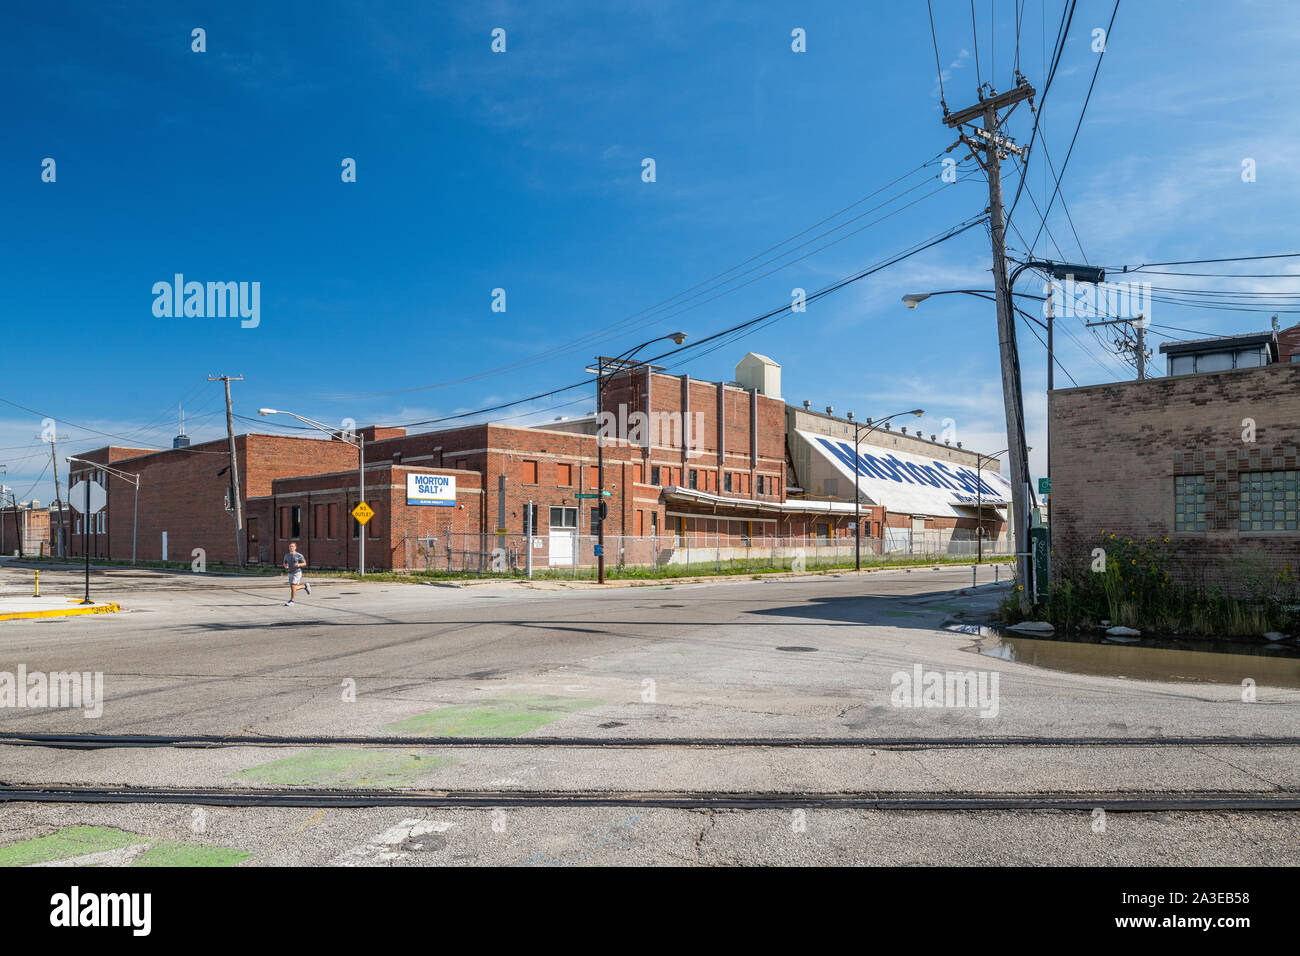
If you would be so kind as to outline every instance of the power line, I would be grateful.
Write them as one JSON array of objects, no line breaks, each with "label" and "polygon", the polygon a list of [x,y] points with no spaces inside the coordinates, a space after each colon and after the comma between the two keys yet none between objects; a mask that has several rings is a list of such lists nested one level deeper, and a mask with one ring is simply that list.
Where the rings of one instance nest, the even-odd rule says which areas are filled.
[{"label": "power line", "polygon": [[937,36],[935,32],[931,0],[927,0],[927,8],[929,12],[929,19],[935,56],[936,68],[940,90],[941,98],[941,105],[946,116],[949,112],[946,104],[946,100],[944,95],[942,69],[937,44]]},{"label": "power line", "polygon": [[[984,213],[959,223],[935,239],[919,244],[902,253],[829,285],[805,297],[805,305],[821,298],[921,252],[957,236],[983,221]],[[591,385],[596,379],[586,378],[580,381],[522,398],[434,419],[405,423],[394,427],[413,427],[433,425],[497,411],[546,398],[579,388]],[[706,344],[790,311],[792,305],[785,303],[780,307],[694,342],[644,360],[644,364],[659,363],[670,357],[700,348]]]},{"label": "power line", "polygon": [[[1047,205],[1044,217],[1050,215],[1051,209],[1059,192],[1061,182],[1071,157],[1093,92],[1100,68],[1110,41],[1112,27],[1121,1],[1116,0],[1104,35],[1104,39],[1076,126],[1060,170],[1056,175],[1053,193]],[[1038,242],[1037,234],[1034,243]],[[1031,244],[1031,254],[1034,249]]]},{"label": "power line", "polygon": [[[1127,273],[1141,271],[1153,266],[1190,265],[1245,261],[1257,261],[1284,258],[1300,258],[1300,252],[1295,253],[1288,253],[1248,256],[1171,261],[1147,263],[1135,266],[1124,265],[1124,266],[1107,267],[1109,272],[1118,272]],[[1192,274],[1190,273],[1170,273],[1174,274]],[[1282,277],[1292,277],[1290,274]],[[1300,278],[1300,275],[1294,276]]]},{"label": "power line", "polygon": [[[672,316],[659,314],[721,287],[754,270],[750,269],[736,275],[732,274],[829,222],[938,162],[945,155],[943,150],[877,189],[813,224],[735,265],[665,299],[601,328],[531,356],[493,369],[433,384],[385,391],[336,395],[332,398],[352,400],[395,395],[446,387],[530,366],[614,337],[622,331],[647,325],[652,317],[657,322],[665,321]],[[940,173],[908,188],[858,215],[826,231],[811,241],[822,238],[874,211],[881,209],[941,175]],[[756,268],[775,262],[807,244],[806,242],[773,257]],[[723,294],[742,288],[749,283],[743,283]]]},{"label": "power line", "polygon": [[[1031,105],[1035,118],[1031,131],[1030,141],[1025,150],[1026,160],[1026,168],[1033,149],[1046,100],[1052,86],[1072,21],[1077,0],[1069,0],[1068,4],[1063,10],[1051,63],[1044,86],[1038,98],[1038,105],[1035,111]],[[1014,216],[1025,181],[1022,177],[1006,217],[1009,222]]]}]

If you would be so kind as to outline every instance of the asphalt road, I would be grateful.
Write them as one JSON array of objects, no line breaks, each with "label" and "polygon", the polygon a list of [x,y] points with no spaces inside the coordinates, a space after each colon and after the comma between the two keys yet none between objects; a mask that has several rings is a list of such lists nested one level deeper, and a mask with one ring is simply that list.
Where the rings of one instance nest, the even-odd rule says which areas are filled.
[{"label": "asphalt road", "polygon": [[[1002,594],[986,565],[974,589],[969,567],[636,587],[486,583],[460,587],[322,580],[292,608],[278,579],[117,571],[96,573],[92,593],[123,605],[119,615],[0,623],[0,671],[103,673],[102,709],[0,706],[0,733],[413,737],[412,746],[265,746],[78,750],[0,745],[0,779],[9,785],[416,790],[829,793],[1170,793],[1300,791],[1300,748],[1292,746],[1172,746],[1150,737],[1296,737],[1300,690],[1259,683],[1250,702],[1236,683],[1161,681],[1052,670],[973,654],[979,637],[952,627],[982,618]],[[195,864],[342,864],[1105,863],[1294,864],[1300,828],[1295,812],[898,811],[825,809],[703,810],[635,807],[427,808],[233,808],[214,805],[0,804],[0,864],[65,860],[121,864],[165,852]],[[438,747],[444,736],[512,738],[925,738],[935,745],[820,748]],[[922,674],[973,674],[974,700],[908,698],[919,667]],[[961,747],[961,741],[1011,737],[1144,739],[1142,746]],[[76,573],[45,571],[42,593],[80,593]],[[0,565],[0,595],[19,591],[30,573]]]}]

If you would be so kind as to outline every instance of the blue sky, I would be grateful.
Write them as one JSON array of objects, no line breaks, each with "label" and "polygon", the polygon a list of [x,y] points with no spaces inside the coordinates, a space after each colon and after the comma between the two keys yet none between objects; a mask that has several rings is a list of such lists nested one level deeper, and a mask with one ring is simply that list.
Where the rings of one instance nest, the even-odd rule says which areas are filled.
[{"label": "blue sky", "polygon": [[[920,167],[955,140],[941,121],[934,52],[924,3],[683,3],[178,3],[9,5],[2,16],[0,72],[8,93],[0,178],[0,287],[6,345],[0,397],[33,411],[0,404],[0,459],[20,497],[54,498],[40,419],[53,416],[71,454],[108,443],[169,447],[180,401],[196,441],[224,433],[221,387],[208,373],[243,374],[234,391],[237,414],[272,405],[325,421],[407,423],[456,414],[576,382],[595,351],[615,353],[680,327],[695,341],[890,257],[982,211],[987,192],[978,173],[946,185],[931,165],[738,271],[716,290],[706,282]],[[1287,2],[1126,2],[1122,2],[1061,194],[1049,217],[1037,254],[1118,264],[1295,251],[1299,18]],[[672,361],[676,371],[727,379],[746,350],[765,352],[783,365],[785,398],[875,417],[921,405],[929,433],[949,418],[967,447],[1005,447],[993,303],[952,295],[903,309],[903,293],[990,286],[988,233],[980,226],[707,354]],[[937,39],[949,106],[972,104],[980,78],[1008,89],[1016,37],[1014,0],[975,0],[977,48],[967,0],[934,0]],[[1113,0],[1080,0],[1040,128],[1059,170],[1096,62],[1092,32],[1109,21]],[[233,318],[155,317],[152,287],[178,273],[190,280],[260,282],[260,325],[245,329]],[[1080,385],[1132,376],[1076,319],[1058,322],[1058,358]],[[1040,89],[1064,0],[1028,0],[1021,25],[1020,67]],[[1020,329],[1032,469],[1044,467],[1045,350]],[[1269,315],[1159,304],[1153,321],[1210,334],[1268,328]],[[1010,240],[1014,252],[1032,241],[1053,183],[1037,150]],[[591,410],[588,388],[487,417],[527,423]],[[1173,286],[1279,293],[1298,287],[1291,278],[1163,278]],[[1032,118],[1023,106],[1009,122],[1010,134],[1027,143]],[[1300,260],[1277,260],[1240,272],[1300,273]],[[357,182],[340,181],[343,158],[357,160]],[[191,51],[193,28],[206,30],[206,53]],[[492,53],[492,30],[506,30],[506,53]],[[791,51],[793,29],[806,30],[806,53]],[[56,182],[41,182],[44,158],[56,160]],[[642,182],[644,158],[655,159],[656,182]],[[506,290],[506,312],[491,310],[495,288]],[[1009,161],[1003,168],[1009,195],[1019,175]],[[1245,158],[1255,160],[1256,181],[1242,182]]]}]

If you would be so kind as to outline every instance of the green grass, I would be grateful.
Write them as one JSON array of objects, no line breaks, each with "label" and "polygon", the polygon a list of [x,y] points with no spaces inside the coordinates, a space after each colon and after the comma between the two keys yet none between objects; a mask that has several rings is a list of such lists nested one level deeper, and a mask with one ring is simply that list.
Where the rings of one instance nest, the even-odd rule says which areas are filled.
[{"label": "green grass", "polygon": [[[723,562],[704,562],[653,567],[606,565],[606,580],[667,580],[692,577],[760,576],[767,574],[822,574],[853,570],[856,564],[851,560],[808,566],[801,572],[793,572],[788,563],[773,565],[770,560],[731,559]],[[524,569],[518,568],[505,572],[448,571],[444,570],[377,571],[366,573],[365,579],[389,582],[407,582],[474,580],[483,579],[518,580],[524,578]],[[863,569],[916,567],[975,564],[970,557],[934,557],[891,560],[875,558],[862,560]],[[533,580],[597,580],[596,568],[534,568]],[[1014,561],[1009,555],[984,558],[984,564],[1006,564]],[[360,576],[353,572],[346,572],[344,576],[359,580]]]},{"label": "green grass", "polygon": [[1300,626],[1300,580],[1290,562],[1276,570],[1260,555],[1238,554],[1221,558],[1213,570],[1183,564],[1185,559],[1169,539],[1131,539],[1119,534],[1103,532],[1098,544],[1104,554],[1054,558],[1053,580],[1045,603],[1031,610],[1021,609],[1014,594],[1002,603],[1002,618],[1010,624],[1029,617],[1048,621],[1059,629],[1097,630],[1116,624],[1149,632],[1229,638],[1257,638],[1267,631],[1294,633]]}]

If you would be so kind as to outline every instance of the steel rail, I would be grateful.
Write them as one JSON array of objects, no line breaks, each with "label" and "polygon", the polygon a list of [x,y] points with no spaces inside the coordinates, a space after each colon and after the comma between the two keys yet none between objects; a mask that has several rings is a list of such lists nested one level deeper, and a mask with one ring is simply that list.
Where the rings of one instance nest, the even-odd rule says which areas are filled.
[{"label": "steel rail", "polygon": [[1171,792],[1059,792],[1038,793],[856,792],[819,793],[688,791],[427,791],[124,787],[102,788],[16,785],[0,786],[0,803],[174,804],[244,807],[347,808],[402,807],[471,808],[484,809],[542,807],[620,807],[753,810],[826,809],[965,811],[1091,811],[1099,808],[1111,812],[1204,811],[1300,811],[1300,793],[1292,791],[1235,792],[1203,791]]},{"label": "steel rail", "polygon": [[1300,737],[1238,736],[1054,737],[1001,736],[945,738],[921,737],[744,737],[730,738],[698,737],[516,737],[318,736],[96,734],[0,732],[0,746],[27,746],[80,749],[149,748],[222,748],[242,746],[279,747],[329,747],[333,746],[459,748],[570,748],[701,749],[756,748],[827,749],[936,749],[1026,747],[1300,747]]}]

